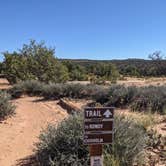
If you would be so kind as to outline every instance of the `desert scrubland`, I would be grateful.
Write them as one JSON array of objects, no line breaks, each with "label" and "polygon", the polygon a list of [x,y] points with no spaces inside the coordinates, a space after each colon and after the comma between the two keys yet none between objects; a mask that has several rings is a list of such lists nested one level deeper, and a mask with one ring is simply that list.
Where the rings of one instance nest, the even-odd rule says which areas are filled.
[{"label": "desert scrubland", "polygon": [[36,43],[33,39],[29,44],[25,44],[21,50],[11,53],[8,52],[4,53],[4,61],[0,63],[0,156],[0,166],[38,165],[45,166],[61,166],[65,165],[84,166],[89,165],[90,161],[88,147],[83,144],[83,111],[85,106],[92,107],[106,107],[111,106],[115,107],[114,128],[114,140],[112,146],[108,145],[103,146],[103,150],[104,166],[166,166],[166,67],[166,61],[157,59],[149,60],[96,61],[86,60],[60,60],[55,57],[55,50],[51,48],[47,48],[43,43]]}]

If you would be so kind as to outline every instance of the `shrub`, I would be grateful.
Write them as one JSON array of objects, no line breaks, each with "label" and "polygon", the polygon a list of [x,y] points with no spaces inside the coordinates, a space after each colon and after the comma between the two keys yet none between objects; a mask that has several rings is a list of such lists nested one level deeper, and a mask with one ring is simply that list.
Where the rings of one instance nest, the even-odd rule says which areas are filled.
[{"label": "shrub", "polygon": [[106,146],[105,147],[105,151],[108,153],[113,154],[113,157],[115,161],[119,161],[119,165],[128,166],[132,165],[135,161],[139,155],[139,154],[143,152],[146,145],[147,137],[146,132],[142,126],[136,123],[129,117],[125,117],[125,115],[119,115],[115,117],[115,123],[114,138],[114,142],[113,146],[108,145]]},{"label": "shrub", "polygon": [[85,89],[86,85],[80,84],[65,84],[63,88],[63,92],[65,97],[78,98],[84,98],[85,96],[85,94],[83,93]]},{"label": "shrub", "polygon": [[97,86],[96,84],[96,86],[92,88],[94,89],[92,94],[92,91],[90,94],[92,95],[92,99],[93,99],[98,103],[103,104],[103,105],[108,102],[110,97],[109,92],[109,88],[106,88],[105,86],[105,88],[101,86]]},{"label": "shrub", "polygon": [[106,83],[106,79],[102,77],[91,76],[90,80],[91,84],[101,85],[105,85]]},{"label": "shrub", "polygon": [[112,105],[116,107],[120,107],[127,106],[134,100],[134,98],[136,95],[138,91],[136,87],[132,86],[131,87],[127,87],[120,85],[114,85],[110,87],[109,94],[109,100],[108,105]]},{"label": "shrub", "polygon": [[44,98],[47,99],[59,99],[60,97],[64,97],[63,89],[64,85],[65,84],[55,84],[51,83],[53,84],[48,84],[43,86],[42,93],[41,93]]},{"label": "shrub", "polygon": [[158,117],[161,115],[154,114],[147,112],[149,113],[137,112],[127,112],[125,115],[125,117],[127,117],[131,119],[137,124],[141,126],[147,131],[155,125],[161,122],[161,119]]},{"label": "shrub", "polygon": [[40,164],[44,166],[49,165],[57,165],[55,166],[65,165],[72,166],[70,165],[79,166],[84,165],[88,165],[89,161],[88,153],[88,149],[83,144],[83,139],[82,141],[83,135],[82,118],[79,116],[73,115],[75,116],[70,116],[68,120],[63,121],[57,128],[54,126],[48,126],[47,130],[42,133],[41,132],[40,138],[39,136],[40,141],[37,145],[38,151],[38,156]]},{"label": "shrub", "polygon": [[162,114],[166,113],[166,87],[164,86],[157,87],[151,86],[147,87],[144,87],[140,88],[139,92],[135,98],[134,102],[132,103],[131,108],[134,111],[143,111],[158,112]]},{"label": "shrub", "polygon": [[10,96],[5,92],[0,91],[0,120],[2,120],[11,115],[14,114],[15,107],[13,106],[9,100],[10,100]]},{"label": "shrub", "polygon": [[165,114],[166,112],[166,86],[159,86],[157,87],[153,86],[143,87],[139,87],[131,86],[127,87],[120,85],[112,85],[114,86],[110,86],[110,89],[108,94],[103,88],[102,91],[97,97],[93,98],[98,102],[107,106],[123,107],[130,106],[131,110],[136,111],[143,112],[147,112],[149,111],[153,113],[156,112],[163,114]]},{"label": "shrub", "polygon": [[65,97],[78,98],[90,98],[95,99],[98,94],[99,96],[101,91],[102,92],[104,91],[104,87],[102,86],[97,85],[93,85],[89,84],[90,85],[76,84],[66,84],[66,88],[65,86],[64,91]]},{"label": "shrub", "polygon": [[51,83],[47,84],[43,83],[33,80],[29,81],[25,81],[15,85],[10,89],[8,91],[11,95],[13,97],[19,97],[23,94],[42,96],[46,99],[58,99],[62,97],[79,98],[86,98],[93,99],[97,102],[103,105],[108,106],[123,107],[130,106],[132,111],[144,111],[157,112],[162,114],[166,114],[166,86],[162,86],[156,87],[152,86],[146,87],[139,87],[131,86],[127,87],[120,85],[113,85],[109,87],[89,84],[90,85],[79,84],[67,83],[63,84],[55,83]]},{"label": "shrub", "polygon": [[[78,166],[89,165],[89,155],[87,146],[83,145],[83,118],[82,114],[77,114],[79,115],[70,116],[69,119],[64,120],[58,127],[53,126],[49,126],[46,130],[42,132],[39,138],[40,140],[37,146],[37,153],[40,164],[44,166],[49,165],[51,166],[56,165],[56,166],[65,165],[72,166],[70,165]],[[145,146],[146,138],[145,130],[140,126],[134,123],[134,121],[127,119],[123,116],[123,117],[119,115],[115,117],[115,132],[113,148],[112,150],[110,146],[104,146],[104,155],[106,160],[105,163],[109,162],[110,166],[115,163],[117,164],[129,166],[133,164],[134,160],[140,152],[142,152]],[[110,157],[109,154],[113,154]]]},{"label": "shrub", "polygon": [[53,82],[59,83],[60,82],[66,82],[68,79],[68,72],[66,67],[60,62],[56,59],[54,55],[55,53],[55,49],[49,48],[47,48],[43,42],[38,43],[34,40],[31,40],[29,44],[24,44],[22,48],[17,52],[10,53],[6,52],[4,54],[4,63],[3,61],[4,67],[4,73],[6,77],[11,84],[17,83],[21,81],[23,81],[35,79],[46,83]]},{"label": "shrub", "polygon": [[35,95],[39,96],[41,95],[45,84],[35,80],[26,80],[28,81],[21,82],[17,84],[16,84],[11,88],[7,91],[11,94],[11,95],[13,98],[17,98],[24,94],[31,95]]},{"label": "shrub", "polygon": [[30,81],[21,82],[17,84],[16,84],[10,89],[8,91],[11,95],[13,97],[19,97],[23,94],[39,96],[43,96],[46,99],[58,99],[62,97],[79,98],[96,98],[97,95],[99,99],[100,98],[103,97],[104,100],[104,96],[103,92],[105,92],[105,88],[101,87],[103,86],[92,85],[74,84],[70,83],[62,84],[58,84],[52,83],[48,84],[42,83],[38,81],[34,80],[28,80]]}]

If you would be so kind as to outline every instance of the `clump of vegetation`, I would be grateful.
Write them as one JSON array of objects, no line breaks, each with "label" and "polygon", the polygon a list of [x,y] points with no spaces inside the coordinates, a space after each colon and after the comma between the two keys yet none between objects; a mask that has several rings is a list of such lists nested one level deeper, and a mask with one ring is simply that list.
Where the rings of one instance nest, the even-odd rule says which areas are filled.
[{"label": "clump of vegetation", "polygon": [[0,62],[0,74],[4,73],[3,72],[3,64],[4,63]]},{"label": "clump of vegetation", "polygon": [[14,107],[10,101],[10,95],[5,92],[0,91],[0,120],[2,120],[9,116],[12,116],[10,115],[14,114],[15,107]]},{"label": "clump of vegetation", "polygon": [[[39,161],[41,165],[70,165],[81,166],[85,165],[89,165],[89,155],[87,146],[83,145],[83,114],[79,114],[70,117],[62,122],[58,127],[53,126],[49,126],[45,131],[41,133],[39,142],[37,145],[37,152]],[[113,165],[116,161],[119,165],[123,165],[129,166],[133,164],[137,155],[141,153],[144,149],[146,142],[146,134],[144,129],[140,126],[130,119],[127,119],[123,116],[119,115],[115,117],[115,131],[113,148],[110,146],[104,146],[104,152],[106,163],[111,162],[108,164]],[[109,154],[113,154],[110,156],[109,158]]]},{"label": "clump of vegetation", "polygon": [[145,111],[153,112],[158,112],[162,114],[165,114],[166,112],[166,87],[164,86],[160,86],[156,87],[154,86],[151,86],[147,87],[143,87],[139,89],[139,92],[136,96],[133,103],[132,102],[131,109],[134,111]]},{"label": "clump of vegetation", "polygon": [[95,63],[95,65],[87,65],[85,66],[81,64],[77,63],[75,63],[71,60],[65,61],[67,60],[63,61],[63,64],[68,68],[70,80],[80,80],[80,81],[84,80],[88,80],[88,77],[91,82],[91,83],[96,84],[105,84],[106,80],[108,81],[112,81],[110,82],[115,83],[119,77],[119,73],[115,65],[111,63]]},{"label": "clump of vegetation", "polygon": [[24,44],[22,48],[17,52],[10,53],[6,52],[5,51],[4,56],[5,58],[3,63],[4,67],[4,73],[6,76],[9,82],[12,84],[22,81],[29,80],[37,80],[48,83],[49,82],[64,82],[68,79],[68,75],[67,68],[60,62],[55,58],[54,53],[55,55],[55,50],[51,48],[47,48],[43,42],[39,43],[38,43],[31,39],[30,44]]},{"label": "clump of vegetation", "polygon": [[94,75],[90,76],[90,78],[89,79],[91,84],[102,85],[106,85],[106,79],[102,77],[96,77],[95,75],[93,76]]},{"label": "clump of vegetation", "polygon": [[77,98],[94,98],[101,92],[105,91],[106,88],[102,87],[104,86],[92,85],[87,85],[79,84],[67,83],[63,84],[55,83],[46,84],[35,80],[30,80],[28,81],[21,82],[17,84],[16,84],[10,89],[8,91],[11,95],[13,97],[19,97],[24,94],[32,95],[37,96],[42,96],[46,99],[58,99],[62,97]]},{"label": "clump of vegetation", "polygon": [[63,97],[63,88],[62,90],[63,85],[61,84],[55,84],[51,83],[53,84],[46,84],[48,85],[45,84],[42,89],[41,94],[45,99],[58,99],[62,97]]},{"label": "clump of vegetation", "polygon": [[142,126],[138,123],[136,123],[129,117],[124,116],[126,115],[116,115],[115,120],[114,138],[114,142],[113,146],[108,146],[108,144],[105,148],[105,151],[110,154],[114,154],[113,155],[114,160],[119,160],[119,165],[127,166],[132,165],[135,161],[140,155],[141,152],[142,154],[146,145],[147,137],[146,132]]},{"label": "clump of vegetation", "polygon": [[112,85],[107,88],[99,89],[102,91],[97,91],[100,93],[96,93],[97,95],[92,98],[96,100],[95,101],[107,106],[124,107],[128,106],[134,101],[136,96],[138,92],[138,88],[134,86],[127,87],[122,85]]},{"label": "clump of vegetation", "polygon": [[102,61],[94,60],[71,60],[71,63],[73,63],[73,65],[80,65],[80,66],[85,68],[87,72],[96,76],[101,77],[103,76],[103,70],[105,74],[104,78],[106,75],[107,71],[108,71],[106,66],[107,66],[110,64],[116,67],[115,77],[116,75],[117,77],[117,72],[124,76],[137,77],[159,77],[166,76],[166,58],[165,60],[162,56],[162,53],[159,51],[157,51],[149,55],[149,58],[152,60],[135,59],[117,60],[100,60]]},{"label": "clump of vegetation", "polygon": [[85,67],[81,65],[72,63],[71,61],[62,61],[58,60],[55,56],[55,49],[53,48],[48,48],[45,44],[44,42],[37,43],[35,40],[31,40],[29,44],[24,44],[22,48],[17,51],[12,52],[14,53],[5,52],[4,55],[4,60],[0,65],[0,72],[1,74],[3,70],[3,73],[11,84],[13,84],[17,83],[21,81],[32,80],[38,80],[42,82],[50,83],[63,83],[69,80],[72,81],[77,80],[79,81],[88,80],[89,76],[92,74],[99,78],[101,78],[105,83],[105,80],[109,80],[112,82],[116,82],[117,78],[119,77],[119,73],[117,69],[116,70],[116,66],[111,63],[107,64],[101,64],[97,65],[91,70],[90,71],[88,67]]},{"label": "clump of vegetation", "polygon": [[3,73],[11,84],[13,84],[21,81],[30,80],[37,80],[48,83],[52,82],[55,83],[63,83],[69,80],[72,81],[76,80],[79,81],[86,81],[90,80],[93,84],[105,84],[107,80],[112,83],[116,83],[117,79],[121,76],[133,76],[140,77],[153,76],[157,77],[166,75],[166,60],[161,57],[161,52],[155,52],[149,56],[152,60],[140,60],[136,59],[122,60],[102,61],[84,60],[60,60],[55,57],[55,49],[47,47],[44,42],[37,43],[35,40],[31,40],[29,44],[24,44],[21,49],[12,53],[6,52],[4,54],[4,61],[0,65],[0,73]]},{"label": "clump of vegetation", "polygon": [[138,92],[138,89],[137,88],[132,86],[128,87],[127,87],[120,85],[114,85],[116,86],[111,86],[109,92],[109,103],[107,104],[112,105],[114,105],[116,107],[122,107],[127,106],[132,103],[134,99]]},{"label": "clump of vegetation", "polygon": [[77,98],[87,98],[95,100],[96,102],[106,106],[125,107],[130,107],[132,111],[147,112],[153,112],[151,113],[157,112],[162,114],[166,114],[166,87],[164,86],[160,86],[156,87],[152,86],[144,87],[139,87],[131,86],[127,87],[122,85],[113,85],[105,87],[105,86],[94,85],[90,84],[86,85],[82,84],[66,83],[62,84],[58,83],[51,83],[47,84],[34,80],[29,80],[31,81],[27,81],[19,83],[15,85],[10,89],[8,91],[11,95],[13,97],[19,97],[23,94],[33,95],[38,96],[42,96],[46,99],[58,99],[62,97]]},{"label": "clump of vegetation", "polygon": [[77,64],[73,64],[71,61],[67,60],[62,62],[64,66],[65,65],[67,67],[69,75],[69,80],[72,81],[76,80],[79,81],[84,81],[88,79],[88,74],[85,67],[82,66]]},{"label": "clump of vegetation", "polygon": [[107,88],[107,92],[104,91],[99,94],[99,96],[95,97],[96,101],[107,106],[124,107],[130,107],[132,111],[146,112],[150,112],[154,113],[157,112],[161,114],[165,114],[166,112],[166,86],[156,86],[140,87],[130,86],[128,87],[120,85],[112,85],[109,90],[109,92]]},{"label": "clump of vegetation", "polygon": [[58,165],[56,166],[65,165],[89,165],[88,162],[89,164],[88,148],[83,145],[83,125],[82,127],[83,120],[81,116],[73,115],[75,116],[70,116],[68,119],[63,121],[58,127],[52,126],[48,126],[47,130],[41,133],[40,138],[39,136],[40,141],[37,145],[38,156],[40,164],[43,165]]},{"label": "clump of vegetation", "polygon": [[157,114],[153,114],[148,112],[149,113],[137,112],[127,112],[125,115],[126,118],[129,118],[133,120],[133,121],[141,126],[147,131],[153,127],[155,125],[161,122],[161,119],[158,117],[161,116]]},{"label": "clump of vegetation", "polygon": [[45,85],[46,87],[46,84],[45,84],[35,80],[26,80],[28,81],[24,81],[17,84],[13,85],[13,87],[8,90],[8,91],[13,98],[17,98],[25,94],[27,95],[34,96],[40,96],[42,93]]}]

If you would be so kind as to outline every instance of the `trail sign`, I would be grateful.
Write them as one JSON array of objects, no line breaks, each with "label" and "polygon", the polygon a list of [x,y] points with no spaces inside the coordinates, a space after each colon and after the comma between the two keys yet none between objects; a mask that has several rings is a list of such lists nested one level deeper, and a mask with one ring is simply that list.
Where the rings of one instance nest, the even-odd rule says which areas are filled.
[{"label": "trail sign", "polygon": [[114,108],[112,107],[86,107],[84,111],[84,144],[90,145],[97,144],[108,144],[112,143],[113,133],[113,124]]}]

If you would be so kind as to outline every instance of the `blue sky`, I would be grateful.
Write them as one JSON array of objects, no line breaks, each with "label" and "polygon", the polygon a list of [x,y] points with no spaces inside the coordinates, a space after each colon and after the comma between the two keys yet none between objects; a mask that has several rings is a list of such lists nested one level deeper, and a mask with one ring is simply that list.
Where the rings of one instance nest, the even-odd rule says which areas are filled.
[{"label": "blue sky", "polygon": [[166,1],[164,0],[0,0],[0,52],[17,50],[21,47],[23,43],[28,43],[30,39],[34,39],[38,41],[44,40],[48,46],[56,46],[56,56],[59,58],[65,58],[100,59],[115,59],[138,58],[147,58],[149,53],[159,50],[166,54]]}]

